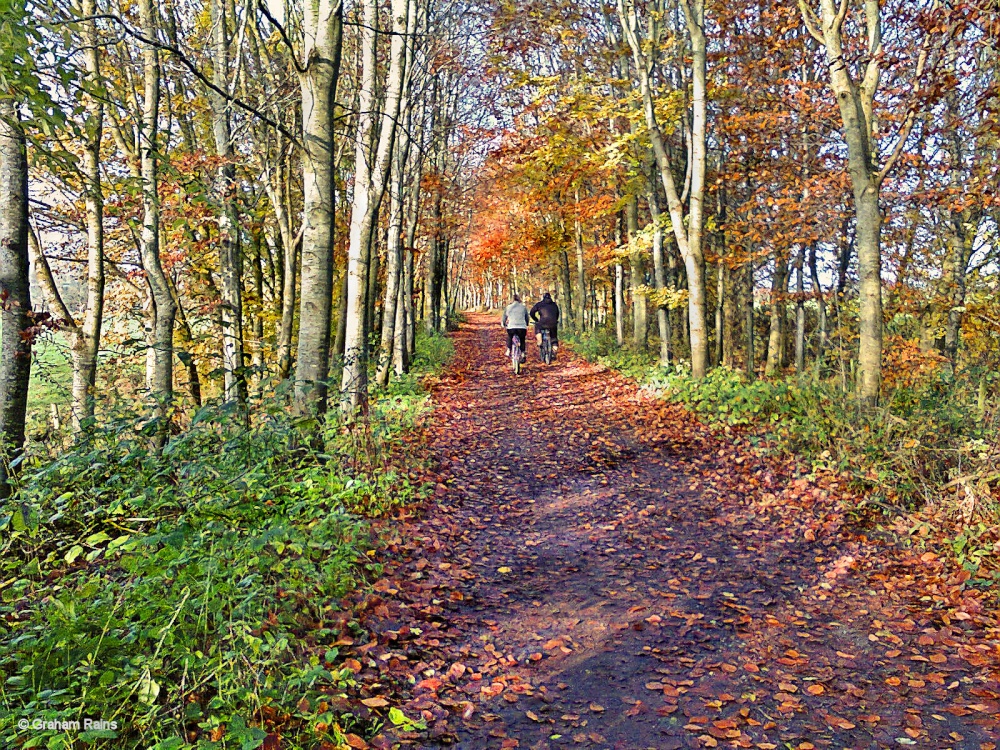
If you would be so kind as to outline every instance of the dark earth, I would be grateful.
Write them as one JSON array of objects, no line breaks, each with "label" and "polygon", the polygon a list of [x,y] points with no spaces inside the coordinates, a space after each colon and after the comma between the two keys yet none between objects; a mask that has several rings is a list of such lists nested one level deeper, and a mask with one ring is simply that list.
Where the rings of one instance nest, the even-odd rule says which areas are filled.
[{"label": "dark earth", "polygon": [[363,675],[377,675],[367,705],[396,706],[423,724],[391,728],[372,742],[374,746],[489,748],[935,748],[993,750],[1000,735],[1000,643],[994,612],[966,573],[921,549],[867,538],[840,510],[849,490],[836,474],[800,466],[793,457],[762,457],[745,436],[710,431],[682,408],[655,398],[621,376],[563,350],[550,368],[542,365],[532,344],[527,369],[516,378],[503,358],[504,333],[492,316],[473,316],[454,336],[456,356],[448,372],[432,385],[434,412],[427,429],[438,489],[425,511],[403,527],[391,547],[395,559],[362,608],[370,642],[353,651]]}]

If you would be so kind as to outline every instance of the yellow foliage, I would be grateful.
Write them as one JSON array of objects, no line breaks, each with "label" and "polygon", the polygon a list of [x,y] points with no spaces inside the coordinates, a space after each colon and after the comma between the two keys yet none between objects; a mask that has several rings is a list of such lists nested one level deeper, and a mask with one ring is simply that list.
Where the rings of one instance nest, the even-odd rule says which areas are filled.
[{"label": "yellow foliage", "polygon": [[916,341],[905,339],[899,336],[891,336],[886,339],[885,344],[883,369],[884,387],[888,390],[900,388],[914,388],[930,379],[938,376],[942,369],[948,365],[948,359],[935,350],[923,351]]}]

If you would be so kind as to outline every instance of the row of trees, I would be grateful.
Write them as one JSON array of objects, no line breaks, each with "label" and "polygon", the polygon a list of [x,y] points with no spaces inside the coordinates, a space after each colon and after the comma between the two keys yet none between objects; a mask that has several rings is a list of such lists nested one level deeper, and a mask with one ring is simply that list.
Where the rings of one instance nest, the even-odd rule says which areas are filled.
[{"label": "row of trees", "polygon": [[8,474],[22,448],[32,345],[66,341],[72,372],[70,419],[77,434],[94,424],[102,397],[148,395],[157,448],[162,448],[180,414],[215,397],[249,420],[251,396],[291,382],[293,409],[301,415],[324,415],[334,389],[347,416],[366,409],[370,369],[381,385],[408,370],[421,316],[432,330],[442,327],[453,209],[449,193],[463,150],[451,147],[470,107],[457,94],[468,71],[457,63],[468,29],[459,7],[439,7],[429,0],[281,2],[110,0],[19,0],[4,5],[0,29],[4,50],[0,65],[0,288],[3,299],[3,337],[0,376],[1,492],[9,492]]},{"label": "row of trees", "polygon": [[[701,0],[619,0],[615,3],[547,4],[542,22],[525,21],[511,2],[493,5],[498,44],[494,74],[505,83],[508,131],[483,168],[481,211],[471,241],[477,263],[462,295],[473,304],[486,303],[542,277],[558,290],[577,325],[613,320],[618,341],[645,347],[653,311],[662,360],[688,355],[696,378],[716,362],[776,373],[788,359],[804,372],[809,345],[820,367],[829,358],[834,328],[863,403],[875,404],[882,388],[886,330],[898,341],[913,340],[957,363],[963,321],[977,356],[997,345],[982,323],[995,315],[998,208],[995,196],[1000,138],[997,122],[1000,12],[979,3],[802,1],[715,4]],[[763,321],[766,352],[754,348]]]}]

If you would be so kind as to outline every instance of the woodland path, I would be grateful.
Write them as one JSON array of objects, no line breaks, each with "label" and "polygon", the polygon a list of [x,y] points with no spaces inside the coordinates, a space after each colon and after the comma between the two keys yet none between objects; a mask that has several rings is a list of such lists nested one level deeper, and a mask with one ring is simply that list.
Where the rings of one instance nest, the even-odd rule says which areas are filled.
[{"label": "woodland path", "polygon": [[[836,509],[836,477],[799,477],[794,462],[764,462],[731,436],[714,434],[679,407],[654,400],[624,378],[563,351],[554,366],[543,368],[531,344],[527,371],[517,380],[502,363],[503,332],[492,317],[474,315],[455,336],[455,362],[432,390],[435,410],[428,433],[439,482],[436,500],[419,520],[410,522],[393,545],[399,560],[378,584],[364,624],[379,636],[363,649],[369,663],[398,678],[386,696],[413,717],[423,712],[429,729],[388,738],[416,747],[505,748],[684,748],[688,747],[839,748],[923,747],[992,749],[998,737],[998,643],[990,621],[927,556],[882,547],[846,530]],[[931,602],[918,600],[931,587]]]}]

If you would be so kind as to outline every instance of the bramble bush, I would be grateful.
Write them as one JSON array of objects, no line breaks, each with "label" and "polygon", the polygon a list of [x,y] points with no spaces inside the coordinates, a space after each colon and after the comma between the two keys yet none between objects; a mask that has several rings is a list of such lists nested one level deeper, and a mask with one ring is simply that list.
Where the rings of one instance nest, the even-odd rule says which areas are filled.
[{"label": "bramble bush", "polygon": [[[374,399],[368,421],[348,428],[331,419],[322,429],[322,445],[303,449],[300,429],[277,397],[249,428],[223,410],[208,406],[197,413],[189,429],[171,440],[159,458],[148,450],[148,436],[125,411],[100,423],[86,439],[51,460],[36,459],[24,472],[19,493],[0,507],[0,746],[67,748],[83,743],[97,748],[260,747],[269,726],[282,726],[283,748],[313,747],[324,739],[340,744],[346,732],[375,730],[329,708],[330,697],[349,688],[354,673],[335,667],[340,627],[333,623],[339,599],[379,571],[370,553],[379,544],[369,521],[423,496],[424,490],[391,466],[387,453],[425,415],[427,400],[418,378],[440,368],[450,355],[450,344],[441,337],[422,337],[417,370]],[[75,732],[17,730],[18,719],[79,720],[86,718],[117,722],[118,729]]]}]

